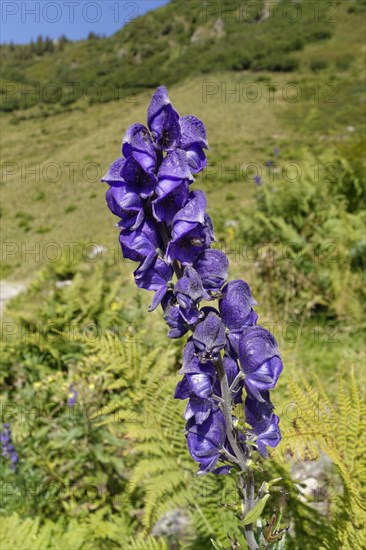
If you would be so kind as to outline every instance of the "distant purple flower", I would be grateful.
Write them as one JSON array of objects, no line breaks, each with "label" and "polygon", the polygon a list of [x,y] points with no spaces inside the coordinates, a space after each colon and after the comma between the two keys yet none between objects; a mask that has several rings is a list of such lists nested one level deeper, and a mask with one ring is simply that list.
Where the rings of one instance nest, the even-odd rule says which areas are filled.
[{"label": "distant purple flower", "polygon": [[274,152],[274,156],[277,157],[279,156],[279,148],[277,147],[275,147]]},{"label": "distant purple flower", "polygon": [[70,384],[69,389],[68,399],[67,404],[69,407],[73,407],[76,404],[78,393],[75,388],[73,384]]},{"label": "distant purple flower", "polygon": [[18,455],[16,451],[12,442],[12,435],[10,425],[9,423],[4,423],[1,430],[0,439],[2,447],[2,454],[4,457],[9,459],[10,463],[10,467],[13,472],[15,472],[19,459]]},{"label": "distant purple flower", "polygon": [[255,184],[259,186],[260,185],[262,185],[263,181],[262,183],[262,179],[260,175],[256,175],[254,178]]}]

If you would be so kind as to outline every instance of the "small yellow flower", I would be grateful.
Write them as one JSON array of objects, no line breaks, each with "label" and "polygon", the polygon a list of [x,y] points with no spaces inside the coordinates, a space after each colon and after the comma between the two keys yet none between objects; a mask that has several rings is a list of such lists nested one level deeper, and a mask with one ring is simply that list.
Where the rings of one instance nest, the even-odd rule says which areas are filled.
[{"label": "small yellow flower", "polygon": [[91,382],[88,386],[90,390],[91,388],[91,390],[95,389],[95,385],[92,383]]},{"label": "small yellow flower", "polygon": [[112,302],[111,306],[111,310],[113,311],[117,311],[119,308],[119,304],[116,302]]},{"label": "small yellow flower", "polygon": [[227,229],[226,240],[228,244],[230,244],[234,241],[235,237],[235,229],[231,226],[230,225]]},{"label": "small yellow flower", "polygon": [[35,390],[39,389],[42,385],[42,383],[38,381],[38,382],[33,383],[33,386]]}]

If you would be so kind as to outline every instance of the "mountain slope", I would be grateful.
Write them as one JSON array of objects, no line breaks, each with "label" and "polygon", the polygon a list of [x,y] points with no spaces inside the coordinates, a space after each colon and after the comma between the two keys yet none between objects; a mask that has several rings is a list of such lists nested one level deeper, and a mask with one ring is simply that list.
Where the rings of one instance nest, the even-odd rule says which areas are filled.
[{"label": "mountain slope", "polygon": [[90,103],[109,101],[126,97],[131,89],[138,91],[147,87],[152,88],[163,82],[168,86],[190,76],[209,73],[216,70],[243,70],[260,71],[264,70],[291,72],[299,66],[299,60],[293,53],[299,51],[307,44],[328,39],[332,34],[336,17],[326,3],[315,12],[313,2],[284,0],[234,3],[228,0],[217,2],[206,2],[199,0],[172,0],[169,4],[132,21],[112,37],[101,39],[96,38],[72,43],[63,41],[57,47],[48,41],[30,46],[1,46],[3,84],[1,89],[0,108],[5,111],[29,107],[40,103],[54,112],[56,106],[63,108],[74,104],[82,97],[87,98]]}]

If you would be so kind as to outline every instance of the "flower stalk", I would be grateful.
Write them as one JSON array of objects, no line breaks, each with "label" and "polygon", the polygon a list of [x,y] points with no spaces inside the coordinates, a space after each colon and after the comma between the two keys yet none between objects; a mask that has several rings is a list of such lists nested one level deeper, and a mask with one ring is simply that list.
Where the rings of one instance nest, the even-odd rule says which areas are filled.
[{"label": "flower stalk", "polygon": [[[281,439],[278,417],[274,414],[269,392],[276,384],[283,367],[278,346],[272,334],[257,323],[256,302],[247,283],[241,280],[227,281],[229,265],[228,258],[222,251],[212,248],[215,239],[212,221],[206,211],[206,197],[202,190],[191,190],[195,175],[206,167],[207,161],[204,151],[208,146],[205,125],[193,115],[180,117],[170,102],[166,88],[160,87],[153,95],[147,114],[147,127],[139,123],[129,127],[122,143],[122,156],[113,162],[103,180],[110,186],[106,196],[109,209],[119,218],[120,242],[123,256],[138,263],[134,275],[137,286],[155,292],[149,311],[161,306],[170,338],[179,338],[190,333],[183,353],[182,380],[178,383],[174,398],[188,400],[185,413],[187,442],[190,454],[199,465],[198,475],[213,473],[219,475],[228,474],[233,467],[239,470],[239,491],[243,498],[244,517],[255,505],[254,477],[248,460],[254,450],[266,458],[267,446],[275,447]],[[245,525],[245,537],[251,550],[258,548],[252,523]],[[245,425],[243,430],[237,428],[238,422],[233,413],[234,405],[244,406]],[[209,303],[201,308],[201,302]]]}]

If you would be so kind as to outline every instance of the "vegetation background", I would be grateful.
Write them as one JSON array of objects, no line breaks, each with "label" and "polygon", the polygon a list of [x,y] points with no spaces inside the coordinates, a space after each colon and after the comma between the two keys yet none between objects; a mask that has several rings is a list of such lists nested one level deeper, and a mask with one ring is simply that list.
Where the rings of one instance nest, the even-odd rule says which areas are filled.
[{"label": "vegetation background", "polygon": [[[286,549],[364,549],[364,518],[364,304],[363,271],[365,267],[364,42],[366,4],[365,0],[220,2],[174,0],[166,6],[135,19],[108,39],[91,34],[87,40],[72,43],[63,36],[57,43],[41,37],[33,44],[1,46],[2,76],[0,106],[2,113],[2,274],[6,285],[21,284],[26,290],[7,304],[2,316],[2,423],[9,422],[19,463],[14,473],[2,456],[1,507],[2,549],[209,549],[211,538],[230,548],[228,535],[240,537],[236,519],[229,506],[236,498],[232,476],[195,478],[195,466],[185,447],[183,405],[172,398],[181,359],[182,342],[168,342],[160,312],[146,313],[151,296],[134,288],[132,263],[121,260],[114,221],[104,204],[105,186],[98,182],[120,150],[120,141],[129,124],[143,120],[154,87],[164,83],[178,112],[196,115],[206,123],[210,145],[209,166],[193,185],[206,191],[219,245],[230,256],[230,276],[247,280],[260,304],[260,321],[274,332],[283,353],[285,368],[274,400],[284,436],[281,444],[261,466],[260,480],[282,477],[281,492],[272,495],[264,513],[268,522],[274,510],[282,509],[284,525],[290,525]],[[68,406],[70,387],[77,391],[76,404]]]}]

